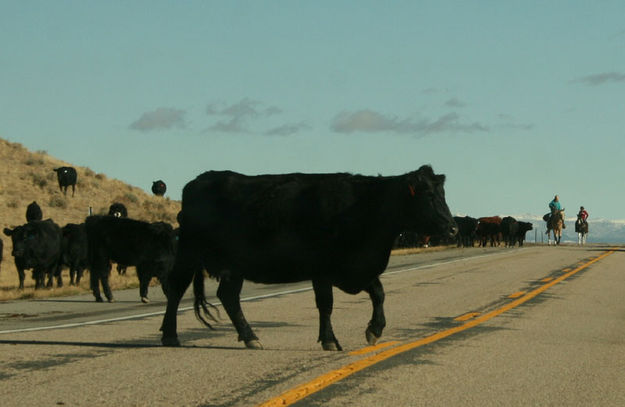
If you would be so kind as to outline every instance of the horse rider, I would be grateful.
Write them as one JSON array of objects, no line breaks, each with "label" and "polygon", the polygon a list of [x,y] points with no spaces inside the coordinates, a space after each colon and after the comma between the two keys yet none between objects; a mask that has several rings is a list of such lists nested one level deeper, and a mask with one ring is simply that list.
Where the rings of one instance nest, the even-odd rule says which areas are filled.
[{"label": "horse rider", "polygon": [[580,206],[580,209],[577,215],[581,220],[583,223],[587,223],[587,219],[589,215],[587,211],[585,210],[583,206]]},{"label": "horse rider", "polygon": [[[556,213],[562,209],[559,199],[559,195],[555,195],[554,199],[550,202],[548,206],[549,206],[551,213],[551,218]],[[566,228],[564,221],[562,227]]]}]

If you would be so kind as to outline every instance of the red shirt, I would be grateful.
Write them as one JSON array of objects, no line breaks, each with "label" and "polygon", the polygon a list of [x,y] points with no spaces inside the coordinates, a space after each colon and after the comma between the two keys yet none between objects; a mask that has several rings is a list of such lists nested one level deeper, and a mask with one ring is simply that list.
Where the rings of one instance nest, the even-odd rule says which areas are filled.
[{"label": "red shirt", "polygon": [[579,211],[578,216],[580,216],[583,221],[586,221],[589,215],[587,211],[584,209],[585,210],[580,210],[580,213]]}]

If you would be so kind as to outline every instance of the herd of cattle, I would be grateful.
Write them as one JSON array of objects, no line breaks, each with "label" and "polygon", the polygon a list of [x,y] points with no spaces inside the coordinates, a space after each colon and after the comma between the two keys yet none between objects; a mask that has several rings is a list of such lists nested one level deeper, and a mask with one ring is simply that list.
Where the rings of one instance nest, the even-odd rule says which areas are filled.
[{"label": "herd of cattle", "polygon": [[[148,302],[148,287],[153,276],[160,280],[164,292],[167,288],[165,282],[169,270],[173,268],[178,230],[163,222],[150,223],[129,219],[126,207],[120,203],[112,203],[107,216],[89,216],[83,224],[69,223],[61,228],[50,219],[43,220],[42,210],[35,201],[26,208],[26,224],[11,229],[5,227],[4,234],[11,237],[13,245],[12,252],[19,277],[19,288],[24,289],[25,270],[31,269],[36,288],[52,287],[55,278],[59,287],[63,285],[61,271],[64,266],[69,269],[70,285],[78,285],[85,270],[90,269],[90,285],[97,302],[101,302],[100,285],[108,302],[113,300],[108,280],[112,262],[116,262],[118,272],[123,273],[128,266],[135,266],[140,285],[140,297],[143,302]],[[453,218],[457,227],[457,233],[454,238],[458,247],[493,246],[503,243],[506,247],[518,244],[522,247],[527,231],[532,230],[532,223],[518,222],[513,217],[484,217],[478,219],[466,216]],[[394,247],[415,246],[433,241],[439,243],[442,236],[426,236],[404,231],[394,243]],[[76,170],[71,167],[56,168],[60,190],[65,193],[68,187],[72,187],[73,196],[77,177]],[[161,197],[167,188],[161,179],[153,183],[152,192]]]},{"label": "herd of cattle", "polygon": [[473,247],[476,243],[481,247],[489,246],[497,246],[503,243],[507,247],[513,247],[518,243],[519,246],[523,246],[527,232],[533,229],[532,223],[519,221],[509,216],[502,218],[498,216],[475,218],[467,216],[463,217],[453,217],[458,226],[457,245],[465,247]]},{"label": "herd of cattle", "polygon": [[[140,283],[140,300],[147,302],[148,283],[154,276],[159,279],[168,301],[161,328],[163,345],[177,347],[177,310],[184,291],[193,283],[195,313],[210,328],[209,318],[213,318],[204,291],[205,273],[219,282],[217,295],[236,329],[240,340],[249,348],[263,348],[258,338],[246,320],[240,306],[240,293],[244,280],[265,284],[311,281],[319,314],[319,340],[324,350],[342,350],[331,326],[333,301],[332,286],[350,294],[368,292],[374,311],[365,332],[367,342],[375,345],[386,324],[383,308],[385,293],[379,277],[386,267],[397,236],[405,230],[442,240],[457,239],[458,245],[472,247],[476,241],[482,246],[504,242],[506,246],[521,245],[531,224],[517,221],[510,217],[473,218],[452,216],[446,203],[444,189],[445,175],[436,175],[428,165],[401,176],[375,177],[342,173],[328,174],[292,174],[248,176],[229,171],[208,171],[184,186],[181,210],[178,215],[179,230],[164,222],[149,223],[128,218],[126,208],[117,203],[111,205],[108,215],[89,216],[83,224],[68,224],[61,228],[50,219],[43,220],[41,210],[34,201],[27,209],[27,224],[3,231],[12,238],[14,259],[23,289],[25,269],[32,269],[37,288],[53,286],[54,278],[62,286],[61,269],[65,266],[70,268],[70,284],[78,283],[85,269],[90,269],[90,285],[97,302],[103,302],[100,287],[109,303],[113,297],[108,281],[112,262],[118,263],[118,270],[135,265]],[[161,180],[153,185],[154,194],[163,194],[165,190]],[[57,171],[61,188],[61,171]]]},{"label": "herd of cattle", "polygon": [[517,244],[523,246],[527,232],[533,229],[533,223],[518,221],[512,217],[508,216],[502,218],[498,216],[475,218],[468,216],[461,217],[455,216],[453,218],[458,228],[458,232],[455,237],[448,239],[441,239],[441,236],[420,235],[413,232],[402,232],[395,242],[395,248],[424,247],[434,246],[442,244],[455,244],[459,247],[475,247],[498,246],[503,244],[506,247],[513,247]]},{"label": "herd of cattle", "polygon": [[[109,280],[112,261],[118,263],[118,272],[125,272],[126,267],[135,265],[140,284],[140,297],[143,302],[148,302],[148,287],[153,276],[164,282],[167,272],[172,267],[175,254],[176,232],[171,225],[163,222],[149,223],[128,218],[127,208],[121,203],[113,203],[110,207],[107,216],[89,216],[84,223],[79,224],[69,223],[61,228],[51,219],[43,220],[43,214],[40,206],[34,201],[26,207],[26,223],[13,228],[5,228],[3,232],[12,239],[12,252],[19,279],[19,289],[24,289],[25,271],[32,268],[32,277],[35,282],[35,289],[52,287],[55,279],[58,287],[64,286],[61,271],[65,266],[69,269],[70,285],[78,285],[85,270],[90,269],[90,285],[97,302],[102,302],[100,284],[108,301],[113,301]],[[78,174],[73,167],[61,167],[54,170],[57,174],[60,189],[65,195],[68,187],[72,187],[73,197]],[[165,183],[161,180],[154,182],[152,188],[155,195],[162,196],[166,189]],[[0,240],[0,262],[2,259],[2,240]],[[162,284],[164,291],[167,284]]]}]

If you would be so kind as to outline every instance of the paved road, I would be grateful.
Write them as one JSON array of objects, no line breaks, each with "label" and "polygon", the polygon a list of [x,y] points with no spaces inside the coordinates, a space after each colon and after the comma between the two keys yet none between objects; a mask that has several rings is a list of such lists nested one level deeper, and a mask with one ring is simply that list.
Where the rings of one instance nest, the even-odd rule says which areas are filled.
[{"label": "paved road", "polygon": [[[605,247],[538,247],[509,250],[464,250],[395,257],[382,279],[387,295],[385,306],[388,324],[379,348],[360,354],[365,345],[364,332],[371,310],[367,294],[352,296],[335,291],[334,330],[345,352],[323,352],[316,342],[318,318],[311,290],[248,301],[243,308],[266,349],[262,351],[249,351],[236,341],[236,333],[226,319],[212,331],[203,328],[190,311],[179,314],[180,348],[159,347],[161,315],[61,329],[0,333],[0,389],[3,406],[23,405],[220,406],[256,405],[283,395],[299,406],[462,405],[580,405],[625,406],[625,382],[621,379],[625,358],[625,312],[623,266],[625,259],[623,251],[607,252]],[[89,296],[59,300],[0,304],[0,331],[31,328],[160,311],[165,305],[157,299],[158,288],[151,288],[152,305],[137,304],[138,292],[117,293],[118,304],[94,304]],[[245,296],[257,296],[279,291],[307,289],[307,285],[248,287]],[[303,391],[312,393],[300,399]]]}]

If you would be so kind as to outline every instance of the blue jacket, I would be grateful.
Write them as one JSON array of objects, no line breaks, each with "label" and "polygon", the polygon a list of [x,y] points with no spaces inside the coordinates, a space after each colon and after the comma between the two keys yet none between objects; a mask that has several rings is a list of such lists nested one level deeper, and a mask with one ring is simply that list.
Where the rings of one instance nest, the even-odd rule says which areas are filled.
[{"label": "blue jacket", "polygon": [[549,207],[552,212],[558,211],[561,210],[561,205],[559,201],[552,200],[549,204]]}]

